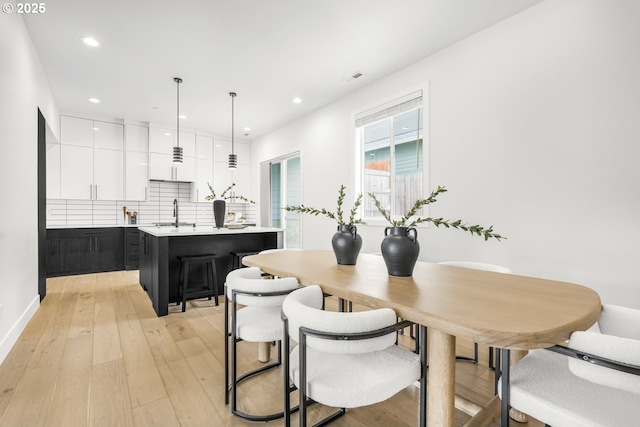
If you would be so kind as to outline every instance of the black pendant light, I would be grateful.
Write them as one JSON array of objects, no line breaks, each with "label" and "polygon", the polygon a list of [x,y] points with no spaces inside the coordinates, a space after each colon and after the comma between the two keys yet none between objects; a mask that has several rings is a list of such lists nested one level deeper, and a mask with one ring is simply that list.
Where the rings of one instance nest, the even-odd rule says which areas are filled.
[{"label": "black pendant light", "polygon": [[177,115],[176,138],[176,146],[173,147],[173,164],[179,164],[183,163],[183,149],[179,145],[179,119],[180,121],[179,114],[179,86],[182,82],[182,78],[175,77],[174,80],[177,85]]},{"label": "black pendant light", "polygon": [[230,92],[229,94],[232,100],[232,104],[231,137],[231,154],[229,154],[228,167],[230,169],[237,169],[237,156],[234,151],[234,100],[237,94],[234,92]]}]

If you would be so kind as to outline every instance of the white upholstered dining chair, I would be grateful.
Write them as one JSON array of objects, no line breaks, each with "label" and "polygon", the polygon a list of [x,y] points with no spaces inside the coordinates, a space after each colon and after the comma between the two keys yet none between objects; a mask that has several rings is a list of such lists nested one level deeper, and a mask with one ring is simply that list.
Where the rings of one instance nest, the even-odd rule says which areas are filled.
[{"label": "white upholstered dining chair", "polygon": [[299,344],[289,353],[289,339],[285,338],[285,372],[289,373],[285,380],[285,427],[290,425],[289,391],[299,389],[299,400],[300,426],[306,426],[308,399],[321,404],[341,409],[320,422],[323,425],[343,415],[347,409],[369,405],[384,401],[421,378],[422,373],[420,356],[396,345],[397,331],[407,326],[409,322],[397,322],[396,312],[388,308],[359,312],[332,312],[323,310],[323,292],[319,286],[311,285],[297,290],[289,294],[283,303],[282,314],[285,325],[285,334]]},{"label": "white upholstered dining chair", "polygon": [[640,310],[611,305],[603,305],[602,313],[595,327],[583,332],[574,332],[571,336],[567,347],[556,347],[532,351],[511,368],[509,386],[509,402],[511,406],[553,427],[615,427],[640,425]]},{"label": "white upholstered dining chair", "polygon": [[[225,404],[229,403],[230,394],[232,414],[251,421],[268,421],[283,417],[284,412],[263,415],[249,414],[238,409],[237,400],[237,387],[239,383],[252,377],[282,364],[282,351],[283,323],[281,319],[281,307],[286,295],[299,286],[297,279],[291,277],[267,279],[263,278],[261,270],[256,267],[248,267],[234,270],[228,273],[225,286]],[[237,361],[237,344],[241,341],[260,343],[278,342],[277,361],[238,376]],[[229,353],[229,343],[231,348]]]}]

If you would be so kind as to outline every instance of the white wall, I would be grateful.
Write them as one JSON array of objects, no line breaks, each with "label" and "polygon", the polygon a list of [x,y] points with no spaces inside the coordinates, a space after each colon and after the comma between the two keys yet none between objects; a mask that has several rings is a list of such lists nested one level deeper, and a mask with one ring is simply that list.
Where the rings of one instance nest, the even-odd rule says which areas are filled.
[{"label": "white wall", "polygon": [[[350,189],[348,204],[353,200],[354,164],[353,131],[350,119],[352,112],[424,81],[429,81],[430,189],[442,184],[449,189],[431,209],[431,215],[494,226],[496,231],[508,237],[504,242],[486,241],[455,230],[419,229],[422,261],[465,260],[490,262],[510,266],[515,273],[580,283],[598,290],[603,301],[640,308],[640,273],[636,267],[640,253],[640,166],[640,78],[640,25],[640,2],[629,0],[566,0],[545,2],[385,78],[253,142],[252,157],[254,171],[259,162],[300,149],[303,172],[303,204],[334,209],[337,190],[344,182]],[[327,248],[336,223],[316,216],[303,218],[304,248]],[[359,227],[364,240],[363,252],[378,252],[383,232],[382,227]]]},{"label": "white wall", "polygon": [[14,13],[0,16],[0,56],[2,63],[0,70],[0,142],[1,146],[0,165],[1,200],[0,221],[0,303],[3,307],[0,319],[0,362],[4,359],[39,305],[38,282],[37,149],[37,110],[39,106],[54,133],[58,135],[58,110],[22,17]]}]

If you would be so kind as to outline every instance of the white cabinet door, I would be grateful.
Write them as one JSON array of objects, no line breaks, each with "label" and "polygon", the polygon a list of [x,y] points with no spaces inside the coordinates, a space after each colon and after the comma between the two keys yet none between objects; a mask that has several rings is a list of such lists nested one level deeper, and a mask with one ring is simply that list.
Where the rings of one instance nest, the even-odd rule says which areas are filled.
[{"label": "white cabinet door", "polygon": [[207,200],[203,199],[211,193],[207,185],[209,184],[213,185],[213,162],[211,159],[199,158],[196,161],[196,176],[195,185],[196,189],[195,200],[197,202],[203,202]]},{"label": "white cabinet door", "polygon": [[180,134],[179,143],[183,150],[183,157],[196,157],[196,137],[195,133],[181,131]]},{"label": "white cabinet door", "polygon": [[47,199],[59,199],[61,196],[61,190],[60,181],[61,177],[60,158],[61,154],[60,149],[61,145],[57,143],[46,143],[46,195]]},{"label": "white cabinet door", "polygon": [[250,145],[246,143],[241,143],[235,142],[234,150],[238,160],[238,164],[243,164],[250,165],[250,155],[251,151],[250,149]]},{"label": "white cabinet door", "polygon": [[151,127],[149,129],[149,153],[155,153],[172,155],[173,151],[173,147],[175,144],[175,131],[170,130],[161,128]]},{"label": "white cabinet door", "polygon": [[182,164],[174,165],[176,169],[176,173],[174,173],[174,179],[179,181],[183,181],[194,182],[196,179],[196,166],[195,157],[190,157],[184,156]]},{"label": "white cabinet door", "polygon": [[93,121],[93,147],[99,149],[124,150],[124,126],[121,124],[112,123],[97,121]]},{"label": "white cabinet door", "polygon": [[114,150],[100,149],[96,148],[94,151],[94,183],[95,187],[94,194],[94,200],[124,200],[124,154],[122,150]]},{"label": "white cabinet door", "polygon": [[149,130],[147,127],[125,124],[125,188],[124,199],[130,201],[145,201],[147,198],[148,174],[148,152]]},{"label": "white cabinet door", "polygon": [[173,180],[172,170],[173,172],[172,155],[168,154],[151,152],[149,154],[149,178],[155,180]]},{"label": "white cabinet door", "polygon": [[238,164],[237,169],[232,172],[232,179],[237,185],[234,187],[236,195],[241,195],[249,199],[252,199],[251,189],[250,182],[250,166],[243,164]]},{"label": "white cabinet door", "polygon": [[70,145],[61,145],[60,150],[61,163],[60,161],[61,175],[60,181],[61,187],[61,198],[66,199],[92,200],[94,196],[93,177],[93,148]]},{"label": "white cabinet door", "polygon": [[148,153],[149,135],[149,128],[142,126],[127,124],[125,126],[125,149],[129,151],[143,152]]},{"label": "white cabinet door", "polygon": [[219,138],[215,138],[214,143],[214,161],[219,162],[223,162],[228,163],[228,156],[231,152],[231,141]]},{"label": "white cabinet door", "polygon": [[145,201],[147,198],[148,172],[148,154],[143,152],[131,151],[125,151],[125,194],[124,199],[130,201]]},{"label": "white cabinet door", "polygon": [[233,183],[233,177],[230,169],[228,169],[228,164],[225,162],[214,161],[213,168],[213,179],[212,186],[218,197],[221,193]]},{"label": "white cabinet door", "polygon": [[89,147],[93,147],[93,138],[94,134],[93,127],[93,120],[79,118],[67,116],[61,116],[61,144],[66,145],[71,145]]},{"label": "white cabinet door", "polygon": [[196,135],[196,159],[213,159],[213,155],[214,145],[213,137],[200,135]]}]

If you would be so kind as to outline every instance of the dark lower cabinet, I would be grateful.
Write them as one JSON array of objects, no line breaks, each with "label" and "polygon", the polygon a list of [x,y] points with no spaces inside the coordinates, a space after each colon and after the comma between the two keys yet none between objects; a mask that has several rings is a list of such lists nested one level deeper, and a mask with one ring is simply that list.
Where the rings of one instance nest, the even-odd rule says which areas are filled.
[{"label": "dark lower cabinet", "polygon": [[125,228],[125,266],[126,270],[135,270],[139,269],[140,257],[140,249],[139,232],[137,228],[133,227],[128,227],[130,228]]},{"label": "dark lower cabinet", "polygon": [[120,227],[107,228],[55,229],[47,229],[47,277],[121,270],[125,269],[125,239],[124,228]]}]

